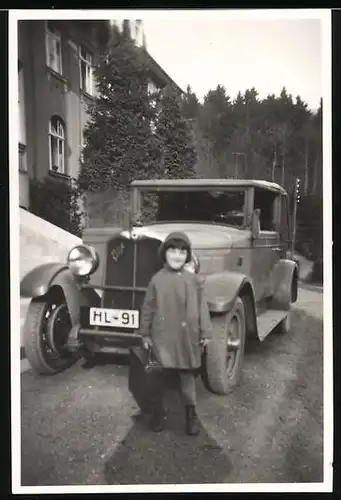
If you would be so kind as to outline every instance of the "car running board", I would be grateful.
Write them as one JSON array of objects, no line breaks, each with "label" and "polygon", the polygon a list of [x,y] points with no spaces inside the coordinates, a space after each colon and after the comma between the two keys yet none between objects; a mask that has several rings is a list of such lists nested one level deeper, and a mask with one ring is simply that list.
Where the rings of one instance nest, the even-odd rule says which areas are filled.
[{"label": "car running board", "polygon": [[270,309],[257,316],[257,327],[259,339],[262,341],[266,338],[281,321],[285,319],[289,311]]}]

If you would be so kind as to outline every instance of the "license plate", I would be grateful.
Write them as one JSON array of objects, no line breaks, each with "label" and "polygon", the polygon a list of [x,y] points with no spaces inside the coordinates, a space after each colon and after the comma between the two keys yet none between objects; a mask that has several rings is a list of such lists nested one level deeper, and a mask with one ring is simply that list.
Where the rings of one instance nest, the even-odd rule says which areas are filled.
[{"label": "license plate", "polygon": [[89,322],[91,326],[112,327],[126,328],[135,329],[139,328],[139,311],[137,310],[106,309],[102,308],[90,308],[90,315]]}]

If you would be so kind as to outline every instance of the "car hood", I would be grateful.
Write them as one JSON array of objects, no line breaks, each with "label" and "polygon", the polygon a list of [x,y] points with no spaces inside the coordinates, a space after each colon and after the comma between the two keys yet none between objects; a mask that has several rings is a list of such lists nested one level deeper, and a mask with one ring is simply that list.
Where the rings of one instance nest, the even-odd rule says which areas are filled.
[{"label": "car hood", "polygon": [[250,237],[250,231],[240,229],[232,227],[212,224],[196,223],[169,223],[165,224],[154,224],[141,227],[135,227],[130,231],[126,230],[122,232],[122,235],[128,238],[145,236],[158,239],[163,242],[170,233],[176,231],[184,232],[188,237],[194,249],[216,248],[237,247],[243,246]]}]

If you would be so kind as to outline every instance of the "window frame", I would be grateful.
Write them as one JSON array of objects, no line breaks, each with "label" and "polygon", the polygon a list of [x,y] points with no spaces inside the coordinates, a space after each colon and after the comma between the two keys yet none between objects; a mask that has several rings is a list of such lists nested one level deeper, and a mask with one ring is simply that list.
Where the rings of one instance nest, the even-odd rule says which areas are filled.
[{"label": "window frame", "polygon": [[[93,62],[93,54],[85,45],[81,44],[79,47],[78,56],[79,54],[79,66],[80,86],[80,90],[91,96],[94,96],[94,85]],[[82,68],[82,64],[85,64],[86,70],[89,68],[90,82],[90,89],[86,88],[83,88]],[[85,75],[85,87],[87,87],[86,83],[87,81],[87,72]],[[83,50],[85,54],[85,58],[82,54]],[[90,56],[89,60],[86,56]]]},{"label": "window frame", "polygon": [[[60,31],[50,26],[47,20],[45,31],[45,41],[46,59],[46,63],[49,69],[60,75],[63,75],[63,68],[62,45],[62,37]],[[56,40],[59,44],[60,49],[59,60],[59,64],[57,64],[57,69],[51,64],[50,57],[50,39],[53,39],[54,43]],[[58,60],[57,52],[55,55]],[[56,48],[54,44],[54,51]]]},{"label": "window frame", "polygon": [[84,135],[84,130],[83,128],[81,133],[80,150],[80,161],[83,162],[84,160],[84,155],[83,151],[86,145],[87,140],[86,142]]},{"label": "window frame", "polygon": [[18,106],[19,128],[19,145],[21,144],[25,146],[27,141],[26,121],[25,98],[25,92],[24,73],[22,61],[18,60]]},{"label": "window frame", "polygon": [[27,160],[26,149],[26,145],[20,142],[19,141],[18,148],[18,166],[19,172],[27,173],[28,169],[27,168]]},{"label": "window frame", "polygon": [[158,93],[160,89],[157,86],[150,78],[147,84],[147,92],[150,100],[149,102],[151,107],[154,111],[156,115],[155,120],[151,119],[150,122],[150,129],[152,134],[155,135],[157,126],[157,121],[159,113],[158,114],[157,107],[157,98],[152,96]]},{"label": "window frame", "polygon": [[[51,172],[58,173],[63,175],[67,175],[66,162],[66,129],[64,121],[57,115],[53,115],[49,121],[49,171]],[[56,139],[57,145],[58,165],[54,165],[53,164],[53,157],[52,138]],[[53,130],[53,122],[54,118],[56,121],[56,131]],[[60,157],[62,157],[63,161],[62,169],[59,163]],[[62,155],[60,156],[60,144],[62,144]],[[58,132],[62,129],[62,133]],[[56,166],[57,169],[53,168]]]},{"label": "window frame", "polygon": [[148,220],[148,225],[159,224],[164,224],[170,222],[187,223],[185,222],[200,224],[209,224],[227,227],[233,227],[244,230],[247,228],[247,218],[248,196],[247,188],[243,187],[215,188],[209,188],[205,186],[199,187],[195,186],[191,187],[186,186],[180,187],[181,186],[159,187],[147,187],[133,187],[131,195],[132,210],[135,218],[137,214],[142,213],[143,201],[143,197],[144,193],[154,194],[158,195],[162,193],[181,193],[179,192],[188,193],[209,193],[213,191],[218,191],[222,193],[242,193],[244,198],[243,201],[243,223],[240,225],[229,224],[222,221],[216,222],[216,221],[184,219],[168,219]]},{"label": "window frame", "polygon": [[286,195],[282,195],[281,198],[281,220],[280,227],[281,237],[285,243],[289,243],[291,240],[291,236],[290,232],[291,232],[289,216],[288,205],[288,200]]}]

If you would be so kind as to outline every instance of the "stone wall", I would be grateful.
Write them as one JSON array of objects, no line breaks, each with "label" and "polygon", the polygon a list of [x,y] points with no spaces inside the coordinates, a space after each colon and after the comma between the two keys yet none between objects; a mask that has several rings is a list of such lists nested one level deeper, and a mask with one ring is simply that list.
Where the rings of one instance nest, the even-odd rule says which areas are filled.
[{"label": "stone wall", "polygon": [[79,238],[42,219],[23,209],[20,209],[20,279],[36,266],[48,262],[54,262],[58,261],[65,262],[68,253],[71,248],[81,242]]}]

